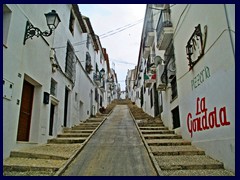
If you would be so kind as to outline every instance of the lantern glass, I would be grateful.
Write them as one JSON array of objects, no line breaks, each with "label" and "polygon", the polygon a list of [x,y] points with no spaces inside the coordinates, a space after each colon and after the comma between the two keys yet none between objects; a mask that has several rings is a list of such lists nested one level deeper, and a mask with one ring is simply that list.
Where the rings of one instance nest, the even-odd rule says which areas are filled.
[{"label": "lantern glass", "polygon": [[58,15],[55,10],[52,10],[52,11],[46,14],[45,14],[48,27],[50,28],[48,29],[56,29],[59,23],[60,21],[61,23],[61,21]]},{"label": "lantern glass", "polygon": [[105,74],[105,70],[102,68],[100,71],[101,76],[104,76]]}]

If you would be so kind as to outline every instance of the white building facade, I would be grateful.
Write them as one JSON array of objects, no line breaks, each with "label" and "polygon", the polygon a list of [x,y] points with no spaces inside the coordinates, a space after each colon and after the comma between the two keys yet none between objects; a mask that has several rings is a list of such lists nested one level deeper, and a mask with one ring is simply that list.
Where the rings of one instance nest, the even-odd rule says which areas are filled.
[{"label": "white building facade", "polygon": [[[46,143],[49,138],[52,138],[62,131],[63,127],[71,127],[85,120],[91,116],[95,116],[101,106],[106,106],[112,102],[107,100],[107,76],[110,72],[110,70],[106,49],[102,48],[99,38],[95,35],[89,19],[81,15],[78,5],[74,4],[27,4],[8,4],[3,6],[3,70],[3,120],[4,158],[8,157],[12,149],[31,144]],[[44,32],[48,28],[43,14],[55,9],[61,21],[50,37],[41,36],[28,39],[24,42],[24,38],[27,20]],[[100,83],[95,75],[98,72]]]},{"label": "white building facade", "polygon": [[162,120],[167,127],[174,129],[176,133],[181,134],[183,138],[189,140],[195,145],[205,150],[206,154],[223,162],[226,169],[235,172],[235,5],[213,4],[203,4],[199,5],[195,4],[190,5],[178,4],[151,4],[147,5],[142,36],[142,41],[140,47],[140,54],[135,84],[136,91],[142,93],[137,104],[138,106],[143,108],[144,111],[153,116],[160,115]]}]

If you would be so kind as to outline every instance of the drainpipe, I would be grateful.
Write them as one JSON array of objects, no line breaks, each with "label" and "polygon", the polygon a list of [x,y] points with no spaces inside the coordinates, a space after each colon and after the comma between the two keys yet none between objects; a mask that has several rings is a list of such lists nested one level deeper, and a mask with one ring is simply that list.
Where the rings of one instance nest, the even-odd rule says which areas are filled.
[{"label": "drainpipe", "polygon": [[226,15],[226,19],[228,27],[229,32],[228,30],[229,33],[231,44],[234,57],[235,60],[235,52],[234,48],[233,39],[230,29],[230,26],[229,19],[227,11],[226,4],[224,4],[224,10]]}]

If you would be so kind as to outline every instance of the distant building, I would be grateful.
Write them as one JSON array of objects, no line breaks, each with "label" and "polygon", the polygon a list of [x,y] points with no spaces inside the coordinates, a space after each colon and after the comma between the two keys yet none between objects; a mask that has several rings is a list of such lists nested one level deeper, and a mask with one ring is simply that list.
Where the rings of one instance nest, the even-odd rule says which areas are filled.
[{"label": "distant building", "polygon": [[126,92],[125,91],[121,91],[120,98],[121,99],[126,99]]},{"label": "distant building", "polygon": [[134,88],[134,83],[135,79],[136,67],[135,69],[129,70],[128,70],[125,82],[126,82],[126,99],[129,99],[133,102],[135,102],[136,97],[135,96],[135,92],[133,88]]}]

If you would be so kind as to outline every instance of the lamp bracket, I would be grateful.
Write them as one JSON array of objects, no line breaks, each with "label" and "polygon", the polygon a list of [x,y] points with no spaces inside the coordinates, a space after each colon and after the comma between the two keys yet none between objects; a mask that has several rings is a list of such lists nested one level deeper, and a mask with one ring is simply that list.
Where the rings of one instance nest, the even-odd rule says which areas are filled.
[{"label": "lamp bracket", "polygon": [[24,41],[23,44],[25,45],[27,39],[31,38],[31,39],[35,36],[39,37],[40,36],[46,36],[46,37],[51,35],[52,33],[52,29],[49,30],[51,31],[47,31],[47,30],[43,32],[38,28],[33,26],[30,21],[27,21],[26,24],[26,28],[24,37]]}]

